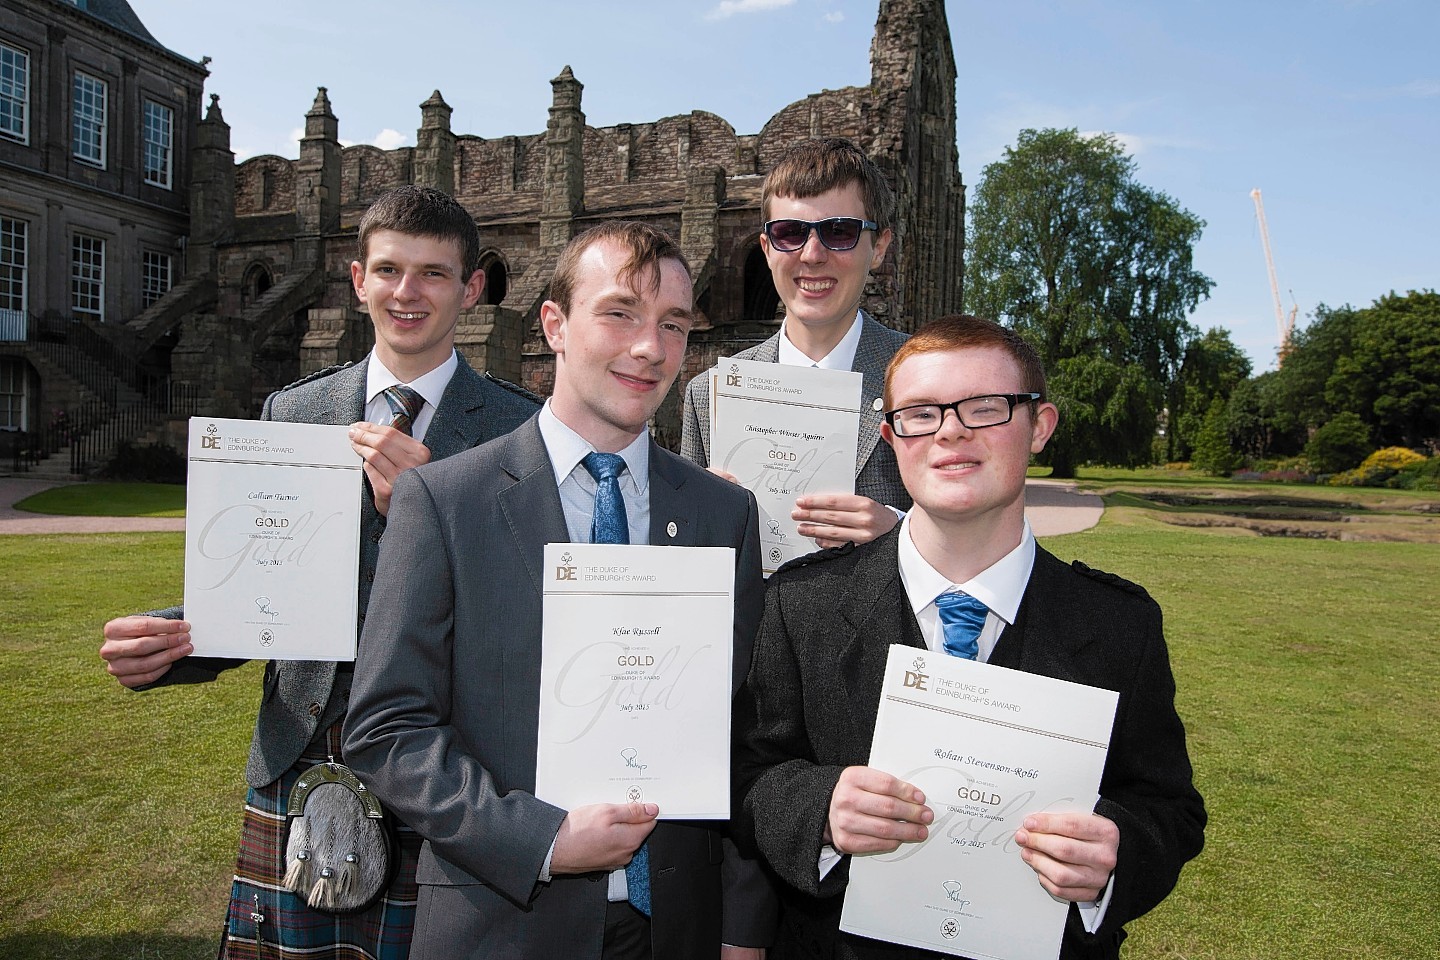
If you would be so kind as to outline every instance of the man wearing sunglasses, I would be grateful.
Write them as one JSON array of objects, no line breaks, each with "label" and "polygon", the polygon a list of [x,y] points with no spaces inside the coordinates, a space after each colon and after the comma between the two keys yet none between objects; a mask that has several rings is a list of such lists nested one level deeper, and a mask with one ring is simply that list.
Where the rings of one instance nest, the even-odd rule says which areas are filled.
[{"label": "man wearing sunglasses", "polygon": [[[893,194],[882,172],[857,146],[841,137],[805,141],[790,149],[768,174],[762,187],[763,230],[760,241],[786,314],[780,332],[756,346],[735,354],[736,358],[861,372],[863,383],[854,493],[827,492],[800,496],[793,513],[800,535],[815,538],[821,547],[867,542],[893,528],[910,503],[890,448],[880,441],[881,416],[872,404],[880,396],[886,364],[907,337],[869,318],[859,307],[869,273],[883,262],[892,238]],[[701,466],[709,466],[709,385],[706,376],[692,378],[686,391],[681,454]]]},{"label": "man wearing sunglasses", "polygon": [[845,958],[916,958],[936,955],[841,932],[838,927],[851,855],[886,853],[925,838],[945,798],[927,798],[911,784],[867,764],[889,645],[900,644],[1118,691],[1118,711],[1093,813],[1029,812],[1012,842],[1050,896],[1072,902],[1061,946],[1060,960],[1118,958],[1125,924],[1155,907],[1173,888],[1182,866],[1201,850],[1206,815],[1191,772],[1158,606],[1140,586],[1076,563],[1068,566],[1037,545],[1024,516],[1025,474],[1031,455],[1041,451],[1057,426],[1058,410],[1045,400],[1045,374],[1036,353],[1016,333],[989,321],[956,315],[925,326],[900,349],[886,371],[884,434],[915,503],[898,528],[868,544],[815,553],[783,567],[772,579],[747,681],[737,696],[734,720],[737,836],[754,844],[783,881],[780,948],[802,943],[809,955]]}]

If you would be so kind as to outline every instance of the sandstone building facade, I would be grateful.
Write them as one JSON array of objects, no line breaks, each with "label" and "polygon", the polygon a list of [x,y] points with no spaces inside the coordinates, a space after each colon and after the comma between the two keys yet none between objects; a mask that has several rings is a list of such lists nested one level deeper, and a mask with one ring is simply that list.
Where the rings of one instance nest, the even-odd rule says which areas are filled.
[{"label": "sandstone building facade", "polygon": [[891,178],[898,197],[896,242],[866,292],[866,307],[883,322],[904,330],[961,304],[964,192],[956,155],[955,60],[942,0],[881,0],[871,47],[871,84],[817,93],[782,108],[756,134],[738,134],[722,117],[699,111],[650,122],[594,127],[585,122],[582,83],[566,66],[554,80],[548,121],[543,132],[486,139],[453,131],[450,107],[438,91],[422,104],[414,148],[341,147],[336,111],[322,87],[306,115],[298,160],[260,155],[236,165],[217,96],[191,137],[187,269],[167,295],[119,324],[127,349],[167,355],[172,379],[199,397],[196,412],[219,416],[252,416],[270,389],[324,366],[361,358],[371,345],[372,332],[351,291],[348,269],[360,215],[379,193],[397,184],[414,183],[449,191],[472,213],[480,229],[487,282],[484,302],[461,317],[456,344],[471,363],[548,395],[554,362],[538,330],[538,314],[558,252],[574,234],[601,220],[620,217],[647,220],[678,237],[694,272],[699,317],[679,385],[656,418],[656,438],[677,446],[683,384],[714,361],[772,335],[779,324],[778,301],[760,247],[759,191],[764,175],[792,142],[818,135],[845,135],[860,144]]}]

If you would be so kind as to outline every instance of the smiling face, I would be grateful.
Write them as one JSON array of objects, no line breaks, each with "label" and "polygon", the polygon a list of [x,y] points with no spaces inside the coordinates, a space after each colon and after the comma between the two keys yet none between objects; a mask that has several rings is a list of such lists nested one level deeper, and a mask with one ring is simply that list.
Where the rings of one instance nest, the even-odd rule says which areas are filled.
[{"label": "smiling face", "polygon": [[455,328],[460,312],[475,305],[484,287],[484,273],[478,270],[469,278],[463,277],[459,242],[406,234],[391,230],[376,230],[368,239],[366,263],[351,262],[352,281],[356,294],[367,307],[376,331],[375,354],[388,370],[407,383],[439,366],[451,353]]},{"label": "smiling face", "polygon": [[[828,351],[845,335],[856,315],[869,272],[883,262],[892,234],[887,228],[878,234],[870,230],[863,231],[856,247],[845,252],[826,249],[813,229],[801,249],[790,252],[776,251],[763,234],[760,239],[778,295],[785,305],[787,333],[794,344],[804,351],[810,343]],[[860,184],[853,182],[810,198],[778,196],[771,198],[766,219],[797,219],[817,221],[839,216],[868,219]]]},{"label": "smiling face", "polygon": [[596,240],[584,252],[578,264],[568,312],[552,299],[541,306],[541,322],[547,341],[556,355],[555,385],[551,400],[553,413],[602,452],[616,452],[632,442],[645,428],[674,381],[683,360],[692,320],[692,283],[682,263],[665,258],[658,262],[659,283],[655,286],[653,269],[644,268],[634,277],[638,290],[617,278],[630,256],[625,247],[613,239]]},{"label": "smiling face", "polygon": [[[917,508],[938,525],[980,523],[986,532],[1018,537],[1023,520],[1025,477],[1031,454],[1041,452],[1056,426],[1059,413],[1052,403],[1016,405],[1010,423],[976,430],[962,426],[953,411],[945,411],[942,428],[933,436],[897,437],[888,424],[882,425],[882,435],[894,448],[902,479]],[[950,402],[973,396],[1026,392],[1018,362],[999,346],[977,346],[912,354],[892,370],[889,409],[921,404]]]}]

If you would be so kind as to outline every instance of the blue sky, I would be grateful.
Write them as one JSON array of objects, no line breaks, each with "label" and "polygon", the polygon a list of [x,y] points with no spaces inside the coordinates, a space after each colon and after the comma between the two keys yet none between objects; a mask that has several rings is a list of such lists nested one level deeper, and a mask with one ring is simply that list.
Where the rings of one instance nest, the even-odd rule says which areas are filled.
[{"label": "blue sky", "polygon": [[[1285,313],[1295,297],[1302,327],[1318,303],[1366,305],[1386,292],[1440,287],[1440,60],[1433,45],[1440,32],[1440,5],[1430,0],[1069,0],[947,0],[958,71],[958,141],[961,172],[972,189],[1022,128],[1051,126],[1117,134],[1137,161],[1139,181],[1168,195],[1209,224],[1196,251],[1196,266],[1217,283],[1191,319],[1201,328],[1226,327],[1260,370],[1273,367],[1278,332],[1250,190],[1262,188]],[[499,3],[482,0],[196,3],[191,0],[130,0],[156,39],[185,56],[213,58],[207,93],[219,93],[237,156],[297,155],[295,140],[317,86],[327,86],[343,141],[413,146],[421,102],[437,87],[454,110],[454,130],[485,137],[542,132],[550,102],[550,80],[568,63],[585,86],[583,108],[592,126],[651,121],[699,108],[717,113],[742,134],[756,134],[771,115],[811,92],[867,83],[876,0],[651,0]]]}]

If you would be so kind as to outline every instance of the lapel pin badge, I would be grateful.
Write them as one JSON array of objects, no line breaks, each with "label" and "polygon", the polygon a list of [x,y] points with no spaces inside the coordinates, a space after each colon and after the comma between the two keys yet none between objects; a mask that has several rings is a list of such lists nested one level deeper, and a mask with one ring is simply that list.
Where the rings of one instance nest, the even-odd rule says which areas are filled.
[{"label": "lapel pin badge", "polygon": [[872,402],[872,409],[877,412],[883,412],[883,397],[876,397]]},{"label": "lapel pin badge", "polygon": [[667,526],[667,532],[669,537],[673,538],[677,536],[678,530],[677,524],[673,521],[670,521]]}]

